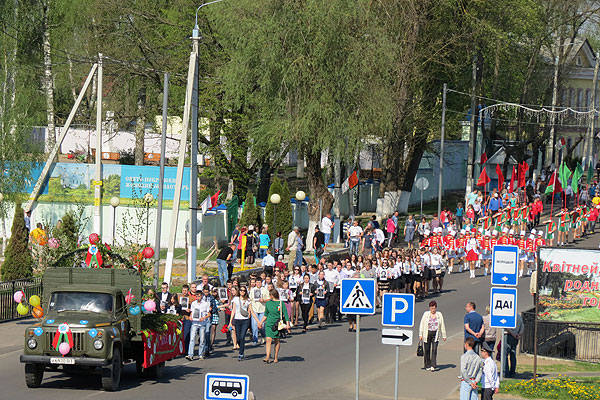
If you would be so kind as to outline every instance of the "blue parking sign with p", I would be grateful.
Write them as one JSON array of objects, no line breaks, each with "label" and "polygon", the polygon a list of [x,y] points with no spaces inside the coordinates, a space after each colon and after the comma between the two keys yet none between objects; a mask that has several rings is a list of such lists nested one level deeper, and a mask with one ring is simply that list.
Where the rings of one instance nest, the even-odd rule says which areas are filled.
[{"label": "blue parking sign with p", "polygon": [[411,294],[384,293],[382,301],[383,305],[382,312],[382,325],[386,326],[407,327],[414,327],[415,295]]}]

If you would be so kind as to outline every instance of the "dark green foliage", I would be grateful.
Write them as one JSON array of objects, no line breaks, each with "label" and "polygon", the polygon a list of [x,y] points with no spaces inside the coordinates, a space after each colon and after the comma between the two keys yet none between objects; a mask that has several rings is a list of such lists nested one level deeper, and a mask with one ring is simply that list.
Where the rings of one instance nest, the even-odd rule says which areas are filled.
[{"label": "dark green foliage", "polygon": [[258,208],[255,203],[255,198],[252,192],[248,191],[246,196],[245,203],[242,215],[240,221],[240,225],[245,226],[254,225],[256,230],[260,232],[261,223],[261,219],[260,214]]},{"label": "dark green foliage", "polygon": [[284,181],[282,187],[281,196],[282,200],[278,208],[277,213],[277,230],[282,232],[282,237],[287,239],[287,235],[292,231],[293,226],[293,218],[291,201],[291,196],[287,181]]},{"label": "dark green foliage", "polygon": [[7,281],[29,277],[33,275],[33,260],[30,252],[28,248],[28,232],[26,228],[21,203],[17,202],[15,206],[15,211],[11,233],[11,237],[6,252],[6,257],[1,270],[3,281]]},{"label": "dark green foliage", "polygon": [[[277,231],[281,230],[282,225],[279,223],[281,215],[281,205],[285,200],[282,194],[282,188],[280,180],[276,176],[272,178],[268,196],[267,203],[265,210],[265,222],[269,227],[269,233],[272,243],[275,238]],[[277,205],[276,214],[277,220],[275,225],[274,220],[274,211],[275,205],[271,201],[271,197],[274,193],[281,195],[281,202]]]},{"label": "dark green foliage", "polygon": [[74,250],[77,246],[77,240],[79,228],[74,212],[69,211],[63,216],[61,225],[55,228],[55,237],[59,238],[62,245],[69,248]]}]

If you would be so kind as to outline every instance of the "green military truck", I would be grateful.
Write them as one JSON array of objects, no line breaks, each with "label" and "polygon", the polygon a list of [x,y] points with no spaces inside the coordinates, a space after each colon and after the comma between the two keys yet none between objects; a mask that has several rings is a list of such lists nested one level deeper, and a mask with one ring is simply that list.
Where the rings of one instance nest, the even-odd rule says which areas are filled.
[{"label": "green military truck", "polygon": [[[119,387],[121,370],[124,363],[135,362],[138,374],[146,373],[157,378],[161,375],[165,362],[183,353],[182,336],[175,323],[170,324],[168,332],[159,334],[142,329],[142,278],[136,269],[49,267],[44,274],[42,305],[46,313],[42,321],[26,329],[24,352],[19,361],[25,364],[25,379],[28,387],[37,389],[42,383],[44,371],[62,369],[66,371],[74,368],[100,374],[102,388],[107,391],[115,391]],[[66,346],[59,352],[60,342],[66,342],[71,349],[65,354]],[[156,346],[160,335],[162,347],[157,354]],[[132,299],[128,305],[125,298],[129,293]]]}]

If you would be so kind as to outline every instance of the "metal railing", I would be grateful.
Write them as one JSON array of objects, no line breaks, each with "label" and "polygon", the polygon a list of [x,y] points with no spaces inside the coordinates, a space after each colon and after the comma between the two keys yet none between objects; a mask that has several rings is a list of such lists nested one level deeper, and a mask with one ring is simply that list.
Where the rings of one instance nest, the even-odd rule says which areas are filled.
[{"label": "metal railing", "polygon": [[42,296],[42,287],[41,278],[34,277],[30,278],[20,279],[12,281],[0,282],[0,322],[13,320],[26,317],[27,316],[22,316],[17,313],[17,304],[13,298],[15,291],[22,290],[25,294],[25,298],[29,299],[30,296],[35,295]]},{"label": "metal railing", "polygon": [[[542,356],[598,363],[600,363],[600,323],[585,323],[538,320],[538,355]],[[535,313],[531,311],[522,313],[524,325],[524,334],[520,342],[520,352],[534,355],[534,341]]]}]

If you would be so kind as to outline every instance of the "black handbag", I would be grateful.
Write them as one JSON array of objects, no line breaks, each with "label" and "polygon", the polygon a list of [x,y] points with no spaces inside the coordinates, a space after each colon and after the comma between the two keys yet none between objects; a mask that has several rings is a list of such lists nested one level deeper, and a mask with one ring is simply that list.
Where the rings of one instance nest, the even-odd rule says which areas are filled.
[{"label": "black handbag", "polygon": [[424,354],[423,342],[421,339],[418,344],[417,352],[417,356],[420,357],[422,357]]}]

